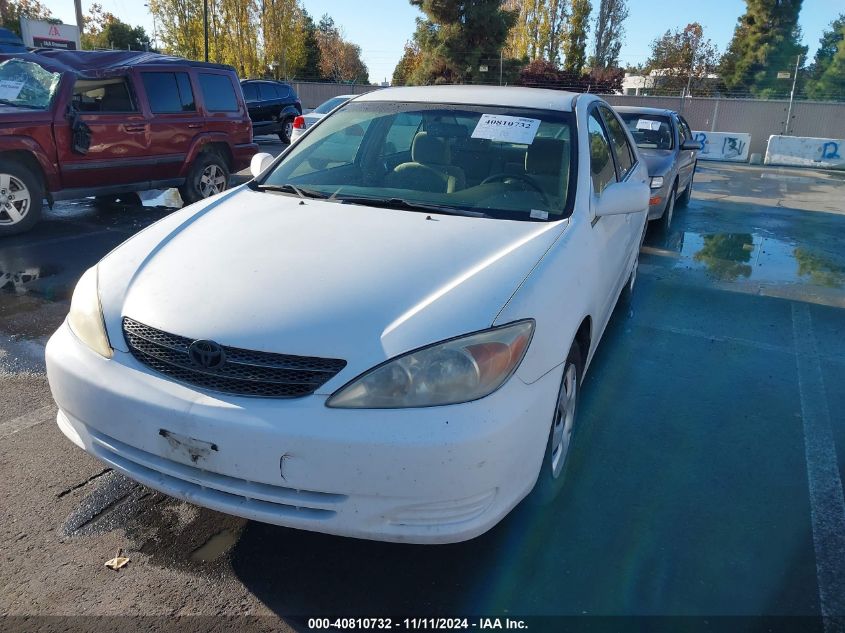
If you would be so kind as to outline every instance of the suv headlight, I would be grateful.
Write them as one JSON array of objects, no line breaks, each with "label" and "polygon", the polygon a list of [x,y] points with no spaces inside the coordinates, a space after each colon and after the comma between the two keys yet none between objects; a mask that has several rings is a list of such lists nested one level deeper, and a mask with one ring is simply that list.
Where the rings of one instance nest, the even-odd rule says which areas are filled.
[{"label": "suv headlight", "polygon": [[487,396],[503,385],[519,365],[526,352],[534,331],[534,320],[525,320],[437,343],[405,354],[382,364],[366,372],[333,394],[326,403],[331,408],[402,408],[435,406],[467,402]]},{"label": "suv headlight", "polygon": [[664,178],[660,176],[651,178],[650,185],[651,189],[657,189],[661,188],[664,184]]},{"label": "suv headlight", "polygon": [[113,354],[105,329],[101,306],[98,293],[97,276],[97,267],[93,266],[84,273],[77,284],[72,297],[68,320],[68,324],[75,335],[92,350],[106,358],[111,358]]}]

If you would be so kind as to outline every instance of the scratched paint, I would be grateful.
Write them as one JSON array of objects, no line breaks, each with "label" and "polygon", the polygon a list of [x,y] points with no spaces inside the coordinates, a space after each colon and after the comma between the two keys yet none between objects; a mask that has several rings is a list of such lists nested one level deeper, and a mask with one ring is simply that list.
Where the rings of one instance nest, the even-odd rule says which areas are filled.
[{"label": "scratched paint", "polygon": [[772,135],[769,139],[765,159],[765,164],[778,165],[791,165],[831,169],[845,169],[845,139],[837,139]]}]

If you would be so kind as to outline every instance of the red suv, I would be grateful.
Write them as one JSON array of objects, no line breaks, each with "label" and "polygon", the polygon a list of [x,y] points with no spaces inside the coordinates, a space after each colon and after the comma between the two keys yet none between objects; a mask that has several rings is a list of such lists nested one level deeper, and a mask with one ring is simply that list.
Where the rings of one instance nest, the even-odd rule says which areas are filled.
[{"label": "red suv", "polygon": [[45,196],[50,204],[57,200],[94,196],[110,196],[151,189],[178,187],[186,204],[226,190],[230,173],[246,167],[257,149],[238,77],[232,67],[146,53],[43,50],[31,53],[0,56],[0,236],[27,231],[38,222]]}]

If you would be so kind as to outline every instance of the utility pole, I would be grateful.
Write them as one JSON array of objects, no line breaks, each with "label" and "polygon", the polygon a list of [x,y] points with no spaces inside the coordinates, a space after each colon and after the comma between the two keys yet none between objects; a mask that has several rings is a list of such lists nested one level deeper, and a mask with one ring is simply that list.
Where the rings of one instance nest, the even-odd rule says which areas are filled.
[{"label": "utility pole", "polygon": [[83,17],[81,0],[74,0],[75,13],[77,26],[80,34],[80,39],[82,34],[84,25]]},{"label": "utility pole", "polygon": [[792,111],[798,73],[801,57],[800,53],[797,57],[791,92],[790,95],[790,99],[786,121],[784,135],[789,135],[789,131],[791,120],[791,115]]},{"label": "utility pole", "polygon": [[500,63],[499,82],[499,86],[502,86],[503,82],[503,50],[500,50]]},{"label": "utility pole", "polygon": [[209,61],[208,31],[208,0],[204,0],[203,7],[203,14],[204,36],[204,55],[205,63]]}]

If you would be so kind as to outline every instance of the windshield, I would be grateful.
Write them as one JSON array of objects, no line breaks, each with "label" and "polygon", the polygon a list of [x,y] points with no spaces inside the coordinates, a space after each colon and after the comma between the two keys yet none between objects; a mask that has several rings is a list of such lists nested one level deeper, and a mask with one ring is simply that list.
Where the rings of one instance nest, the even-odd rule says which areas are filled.
[{"label": "windshield", "polygon": [[571,172],[574,133],[571,113],[503,107],[385,102],[352,102],[330,116],[288,151],[283,160],[256,186],[269,188],[291,185],[315,195],[345,201],[364,198],[402,202],[394,207],[407,209],[410,203],[435,210],[439,207],[499,218],[523,220],[555,220],[568,215],[575,184]]},{"label": "windshield", "polygon": [[632,135],[639,148],[668,150],[674,148],[674,141],[670,121],[668,116],[644,114],[628,112],[619,113]]},{"label": "windshield", "polygon": [[337,97],[328,100],[317,107],[313,112],[319,114],[326,114],[330,112],[335,108],[348,101],[348,97]]},{"label": "windshield", "polygon": [[0,104],[32,109],[48,109],[58,86],[61,75],[57,73],[51,73],[36,63],[17,59],[10,59],[0,63]]}]

